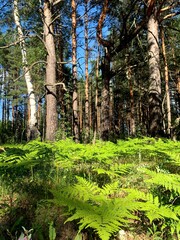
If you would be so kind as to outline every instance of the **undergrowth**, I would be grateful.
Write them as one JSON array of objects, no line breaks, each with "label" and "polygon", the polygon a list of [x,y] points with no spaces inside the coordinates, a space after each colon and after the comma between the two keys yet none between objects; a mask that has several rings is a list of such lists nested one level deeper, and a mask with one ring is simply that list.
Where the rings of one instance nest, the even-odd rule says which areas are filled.
[{"label": "undergrowth", "polygon": [[[0,174],[1,178],[0,185],[0,239],[15,239],[22,234],[22,227],[29,229],[33,228],[32,239],[49,239],[51,229],[56,239],[63,239],[62,225],[60,230],[60,225],[72,222],[69,239],[75,239],[75,235],[80,236],[85,233],[95,239],[107,240],[113,238],[121,229],[137,235],[139,231],[154,238],[158,235],[158,239],[180,239],[180,143],[163,139],[143,138],[139,139],[120,140],[116,143],[97,141],[96,145],[88,144],[76,144],[69,139],[53,143],[33,141],[25,145],[6,145],[0,155]],[[46,211],[48,205],[49,212]]]}]

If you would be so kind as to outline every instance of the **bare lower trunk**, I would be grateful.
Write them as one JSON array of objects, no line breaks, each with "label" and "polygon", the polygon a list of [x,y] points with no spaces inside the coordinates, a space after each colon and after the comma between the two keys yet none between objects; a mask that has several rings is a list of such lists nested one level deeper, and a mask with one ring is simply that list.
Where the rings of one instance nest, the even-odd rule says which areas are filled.
[{"label": "bare lower trunk", "polygon": [[109,140],[110,126],[110,90],[109,86],[110,80],[110,61],[107,55],[105,53],[104,61],[102,65],[102,82],[103,80],[102,95],[101,112],[101,136],[102,140]]},{"label": "bare lower trunk", "polygon": [[154,137],[154,136],[161,135],[162,133],[162,110],[161,89],[161,81],[159,65],[159,49],[158,42],[159,44],[158,27],[158,22],[155,17],[153,13],[149,18],[148,25],[148,36],[149,56],[149,75],[150,73],[149,80],[149,134]]},{"label": "bare lower trunk", "polygon": [[83,132],[83,95],[84,95],[81,90],[81,88],[80,86],[78,95],[79,99],[78,97],[79,107],[79,131],[81,135]]},{"label": "bare lower trunk", "polygon": [[175,76],[176,92],[176,111],[179,112],[180,110],[180,72],[178,62],[176,61],[175,50],[173,46],[172,48],[172,53],[174,61],[175,71]]},{"label": "bare lower trunk", "polygon": [[93,144],[95,144],[97,136],[97,134],[99,138],[100,124],[100,108],[99,91],[99,46],[98,48],[98,56],[96,62],[96,77],[95,94],[95,123],[93,137]]},{"label": "bare lower trunk", "polygon": [[96,119],[97,117],[96,124],[96,130],[98,134],[99,137],[100,127],[100,118],[101,120],[100,105],[101,105],[100,100],[99,85],[99,57],[100,59],[99,54],[97,59],[96,66]]},{"label": "bare lower trunk", "polygon": [[45,84],[47,92],[46,97],[46,140],[53,141],[55,140],[57,129],[57,106],[56,85],[56,60],[55,47],[53,31],[52,20],[52,8],[51,10],[52,4],[52,0],[48,1],[44,1],[44,37],[47,50],[47,56],[46,77],[46,84]]},{"label": "bare lower trunk", "polygon": [[30,72],[28,66],[27,56],[27,52],[26,48],[24,35],[22,29],[20,22],[18,7],[18,0],[14,0],[14,18],[16,26],[18,32],[18,36],[20,43],[21,52],[22,56],[22,61],[24,73],[24,75],[27,87],[28,97],[28,101],[29,110],[28,108],[29,113],[28,124],[28,131],[27,136],[28,140],[30,140],[36,138],[39,134],[36,126],[37,122],[36,111],[36,104],[34,91],[32,81]]},{"label": "bare lower trunk", "polygon": [[131,69],[129,66],[126,72],[126,76],[128,80],[129,84],[129,88],[130,104],[130,127],[129,131],[130,135],[131,136],[135,135],[135,125],[134,110],[134,94],[133,90],[132,77]]}]

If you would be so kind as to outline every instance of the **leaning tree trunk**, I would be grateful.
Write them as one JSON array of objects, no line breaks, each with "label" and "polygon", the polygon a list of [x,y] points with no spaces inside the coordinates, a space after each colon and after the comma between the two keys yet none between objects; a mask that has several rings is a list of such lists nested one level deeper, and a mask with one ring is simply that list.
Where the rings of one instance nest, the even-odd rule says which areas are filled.
[{"label": "leaning tree trunk", "polygon": [[79,140],[79,125],[78,108],[78,100],[77,81],[77,52],[76,54],[77,48],[77,43],[76,28],[77,24],[76,15],[76,0],[72,0],[71,2],[72,14],[72,66],[73,84],[73,134],[75,142],[78,142]]},{"label": "leaning tree trunk", "polygon": [[23,33],[22,28],[20,21],[19,13],[18,8],[18,0],[14,0],[13,5],[14,3],[14,18],[18,34],[20,45],[22,57],[22,61],[24,73],[24,75],[27,87],[28,97],[28,108],[29,106],[28,113],[29,111],[28,125],[27,138],[28,140],[35,139],[39,134],[36,126],[37,122],[36,111],[36,104],[34,91],[32,81],[30,72],[28,67],[27,54],[26,46],[25,42],[25,38]]},{"label": "leaning tree trunk", "polygon": [[161,83],[159,59],[159,49],[158,42],[159,44],[158,27],[158,22],[155,16],[155,14],[151,14],[151,15],[148,22],[148,43],[149,51],[148,49],[149,57],[149,75],[150,73],[149,80],[149,134],[154,137],[162,134],[162,109],[161,88]]},{"label": "leaning tree trunk", "polygon": [[46,81],[45,86],[47,91],[46,96],[46,140],[53,141],[55,140],[57,129],[57,106],[56,85],[56,60],[55,47],[53,31],[52,20],[52,9],[53,1],[51,0],[45,0],[44,5],[44,38],[47,51],[47,56],[46,77]]}]

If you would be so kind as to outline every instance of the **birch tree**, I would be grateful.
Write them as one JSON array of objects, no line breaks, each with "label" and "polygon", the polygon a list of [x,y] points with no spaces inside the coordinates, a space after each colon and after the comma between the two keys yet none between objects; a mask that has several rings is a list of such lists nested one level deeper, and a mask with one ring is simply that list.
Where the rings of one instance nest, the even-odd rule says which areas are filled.
[{"label": "birch tree", "polygon": [[28,65],[27,54],[27,50],[25,40],[25,36],[24,36],[20,20],[19,12],[18,7],[18,0],[14,0],[13,3],[14,15],[14,19],[17,30],[19,43],[20,45],[22,58],[22,62],[24,74],[25,79],[27,88],[28,96],[28,114],[28,122],[27,139],[30,140],[36,138],[38,135],[38,131],[36,126],[37,122],[36,111],[36,103],[34,90],[32,82],[31,74]]}]

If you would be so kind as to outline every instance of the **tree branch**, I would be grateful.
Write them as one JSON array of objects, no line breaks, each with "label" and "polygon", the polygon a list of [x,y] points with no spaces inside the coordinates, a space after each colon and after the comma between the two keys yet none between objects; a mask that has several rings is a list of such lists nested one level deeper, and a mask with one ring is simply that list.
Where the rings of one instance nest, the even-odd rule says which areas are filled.
[{"label": "tree branch", "polygon": [[54,6],[61,2],[63,0],[56,0],[53,2],[53,6]]},{"label": "tree branch", "polygon": [[0,49],[4,49],[9,48],[18,44],[19,43],[21,43],[24,39],[28,37],[29,36],[25,36],[24,38],[23,36],[23,39],[15,41],[15,42],[9,44],[4,46],[0,46]]},{"label": "tree branch", "polygon": [[19,80],[21,78],[30,70],[37,64],[42,63],[46,63],[46,61],[40,60],[41,61],[34,62],[34,63],[29,66],[31,67],[28,67],[26,71],[21,75],[14,80],[14,82]]},{"label": "tree branch", "polygon": [[165,16],[161,19],[160,18],[160,22],[161,22],[172,17],[176,16],[180,14],[180,12],[175,12],[177,13],[172,13]]},{"label": "tree branch", "polygon": [[55,87],[61,85],[63,86],[63,90],[67,91],[65,84],[62,82],[58,82],[60,83],[52,84],[45,84],[44,86],[47,91],[48,94],[52,94],[56,99],[57,97],[55,93],[54,94],[51,90],[50,91],[48,87]]},{"label": "tree branch", "polygon": [[106,18],[106,16],[108,9],[109,0],[105,0],[104,3],[102,11],[100,15],[97,27],[97,38],[99,43],[105,47],[109,47],[113,44],[110,43],[110,41],[108,41],[102,38],[102,30],[105,18]]},{"label": "tree branch", "polygon": [[171,9],[177,5],[179,4],[177,3],[173,2],[175,3],[172,3],[172,4],[161,9],[160,8],[160,13]]}]

